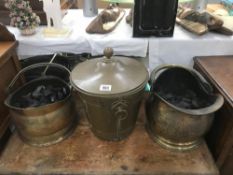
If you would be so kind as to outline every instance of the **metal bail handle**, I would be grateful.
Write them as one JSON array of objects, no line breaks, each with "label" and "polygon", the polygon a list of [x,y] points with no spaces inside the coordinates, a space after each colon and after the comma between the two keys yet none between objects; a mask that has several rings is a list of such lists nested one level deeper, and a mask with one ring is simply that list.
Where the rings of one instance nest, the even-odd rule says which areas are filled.
[{"label": "metal bail handle", "polygon": [[180,65],[170,64],[164,64],[160,66],[159,66],[152,71],[151,74],[150,79],[151,89],[153,89],[154,82],[157,76],[158,78],[159,74],[159,71],[169,68],[182,68],[190,72],[200,83],[204,89],[205,90],[208,92],[213,92],[213,88],[212,87],[204,78],[200,73],[193,69],[189,69]]},{"label": "metal bail handle", "polygon": [[[9,95],[11,92],[11,90],[15,83],[21,75],[23,73],[28,72],[26,71],[41,67],[45,67],[45,66],[49,67],[51,66],[62,69],[68,72],[70,76],[70,72],[71,73],[66,67],[56,63],[37,63],[39,64],[34,64],[27,67],[26,67],[18,72],[18,73],[13,79],[9,85],[6,91]],[[46,74],[42,75],[45,76],[45,75]],[[42,74],[44,73],[43,71]]]}]

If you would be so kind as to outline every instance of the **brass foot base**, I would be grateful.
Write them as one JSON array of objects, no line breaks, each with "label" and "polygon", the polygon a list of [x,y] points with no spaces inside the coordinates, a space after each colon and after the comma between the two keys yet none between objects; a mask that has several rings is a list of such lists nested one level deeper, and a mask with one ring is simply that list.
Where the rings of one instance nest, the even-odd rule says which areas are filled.
[{"label": "brass foot base", "polygon": [[74,118],[68,126],[57,132],[51,135],[39,137],[32,138],[28,138],[24,136],[18,131],[18,134],[22,141],[23,141],[27,144],[31,145],[32,146],[40,147],[49,146],[60,142],[64,140],[70,136],[74,131],[76,127],[77,123],[76,116],[74,116]]},{"label": "brass foot base", "polygon": [[154,141],[163,147],[167,149],[173,150],[176,151],[187,151],[197,148],[202,142],[203,144],[203,139],[201,138],[197,140],[190,142],[179,143],[173,142],[164,138],[153,133],[152,132],[149,126],[147,125],[146,124],[146,129],[149,135],[153,141]]}]

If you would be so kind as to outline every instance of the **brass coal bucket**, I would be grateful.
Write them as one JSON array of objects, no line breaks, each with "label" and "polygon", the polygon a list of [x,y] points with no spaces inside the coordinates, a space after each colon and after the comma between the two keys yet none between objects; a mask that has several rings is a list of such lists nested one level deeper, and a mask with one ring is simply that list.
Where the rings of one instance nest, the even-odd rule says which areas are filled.
[{"label": "brass coal bucket", "polygon": [[178,150],[187,150],[197,147],[202,141],[203,135],[207,132],[211,125],[214,118],[214,113],[222,106],[224,101],[222,96],[218,94],[213,94],[212,88],[200,74],[194,70],[189,69],[178,65],[163,65],[154,70],[151,74],[151,81],[150,79],[151,86],[150,95],[146,102],[147,130],[153,140],[167,148]]},{"label": "brass coal bucket", "polygon": [[71,73],[71,83],[76,90],[85,107],[86,115],[90,123],[92,132],[98,137],[105,140],[116,141],[124,139],[131,133],[134,128],[142,99],[144,95],[144,90],[149,78],[148,72],[146,68],[142,63],[130,58],[113,56],[113,49],[107,47],[104,52],[105,57],[85,61],[85,62],[78,64]]},{"label": "brass coal bucket", "polygon": [[[45,75],[26,83],[22,86],[11,93],[10,94],[5,101],[5,105],[9,108],[10,114],[19,136],[22,140],[28,144],[35,146],[46,146],[57,143],[68,137],[72,132],[76,126],[75,117],[75,108],[71,99],[71,89],[68,83],[62,79],[56,76],[50,75]],[[16,106],[15,102],[22,94],[26,94],[39,85],[52,85],[56,87],[64,87],[67,91],[67,95],[62,100],[49,104],[43,105],[36,107],[27,107],[25,108]],[[21,70],[12,81],[8,87],[8,91],[11,92],[13,86],[22,73],[35,69],[43,67],[47,69],[51,67],[57,68],[59,72],[64,71],[68,74],[69,78],[70,71],[65,67],[61,65],[53,63],[39,63],[27,67]]]}]

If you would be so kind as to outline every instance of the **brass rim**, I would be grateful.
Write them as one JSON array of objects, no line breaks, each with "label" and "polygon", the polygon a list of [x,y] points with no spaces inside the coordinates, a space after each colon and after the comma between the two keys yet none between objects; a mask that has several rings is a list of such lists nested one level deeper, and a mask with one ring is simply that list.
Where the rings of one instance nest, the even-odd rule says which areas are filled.
[{"label": "brass rim", "polygon": [[192,142],[182,143],[175,143],[168,140],[162,137],[157,135],[157,134],[152,133],[152,132],[148,124],[147,123],[145,127],[146,129],[148,134],[153,141],[157,143],[164,148],[171,150],[178,151],[187,151],[192,150],[196,148],[203,143],[203,139],[201,138]]}]

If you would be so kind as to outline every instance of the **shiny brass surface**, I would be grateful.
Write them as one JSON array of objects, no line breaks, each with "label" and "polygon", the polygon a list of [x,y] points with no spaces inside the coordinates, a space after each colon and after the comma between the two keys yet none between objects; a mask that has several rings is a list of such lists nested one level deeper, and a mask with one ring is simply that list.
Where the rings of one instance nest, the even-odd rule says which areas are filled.
[{"label": "shiny brass surface", "polygon": [[146,125],[146,129],[151,139],[156,142],[163,147],[169,149],[179,151],[186,151],[197,148],[201,143],[202,145],[203,141],[204,141],[202,137],[197,139],[197,140],[185,143],[175,143],[172,141],[166,139],[158,135],[155,135],[149,127],[150,126]]},{"label": "shiny brass surface", "polygon": [[[118,96],[123,94],[127,92],[128,93],[138,91],[138,89],[144,88],[141,86],[145,86],[149,78],[148,72],[146,68],[143,64],[136,60],[131,58],[111,56],[113,55],[113,51],[111,48],[107,48],[104,52],[105,56],[102,58],[91,59],[86,61],[79,64],[72,70],[71,75],[71,82],[74,88],[83,93],[90,95],[99,97],[100,96],[105,97],[110,96]],[[109,89],[101,89],[101,87],[106,87]]]},{"label": "shiny brass surface", "polygon": [[71,82],[74,88],[77,90],[79,97],[83,102],[88,120],[91,125],[91,129],[96,136],[102,139],[115,141],[124,139],[126,137],[131,133],[135,125],[141,100],[144,93],[144,89],[149,78],[148,72],[144,65],[133,59],[116,57],[111,58],[113,54],[113,48],[106,48],[104,52],[104,58],[99,58],[87,61],[80,64],[75,67],[71,74]]},{"label": "shiny brass surface", "polygon": [[[46,146],[57,143],[61,141],[70,135],[76,126],[76,113],[75,108],[71,95],[71,90],[68,84],[59,78],[52,76],[45,76],[31,81],[25,84],[9,95],[4,104],[9,108],[12,119],[18,133],[22,140],[31,145],[36,146]],[[67,96],[62,100],[49,104],[37,107],[19,108],[12,105],[12,103],[20,94],[24,94],[29,91],[35,87],[42,84],[49,84],[61,86],[66,87],[69,91]],[[46,64],[38,64],[41,65],[48,65]],[[11,83],[10,88],[13,84]],[[33,67],[38,67],[34,65]],[[12,82],[15,82],[15,78],[14,80]],[[24,70],[21,71],[24,72]]]},{"label": "shiny brass surface", "polygon": [[[157,142],[161,145],[167,148],[172,149],[183,151],[185,150],[189,150],[196,147],[202,142],[202,138],[209,129],[213,121],[214,117],[214,112],[218,110],[222,106],[224,101],[222,95],[216,95],[216,99],[214,103],[210,106],[198,109],[184,109],[176,106],[163,99],[163,98],[156,93],[151,92],[149,97],[146,103],[146,109],[147,123],[146,127],[149,134],[153,140]],[[175,67],[173,66],[164,66],[156,70],[166,69],[170,67]],[[152,74],[153,76],[158,77],[158,71],[154,71]],[[151,77],[153,82],[157,79]]]},{"label": "shiny brass surface", "polygon": [[105,97],[97,97],[89,96],[80,92],[79,95],[85,107],[86,115],[91,126],[91,129],[96,136],[102,139],[112,141],[116,141],[121,140],[125,138],[133,131],[136,121],[142,98],[144,94],[144,88],[130,95],[125,94],[124,96],[104,98]]},{"label": "shiny brass surface", "polygon": [[214,118],[214,114],[196,116],[179,111],[164,102],[159,98],[155,94],[154,96],[150,96],[147,102],[147,118],[148,120],[147,125],[147,129],[150,135],[156,141],[160,144],[168,148],[180,150],[187,150],[196,147],[200,142],[202,137],[210,127]]},{"label": "shiny brass surface", "polygon": [[[18,132],[23,141],[31,145],[36,146],[47,146],[61,141],[71,134],[76,125],[76,119],[74,107],[71,101],[70,95],[66,100],[52,104],[48,105],[46,110],[40,109],[33,109],[29,111],[10,109],[10,114]],[[35,115],[29,115],[34,114]]]}]

